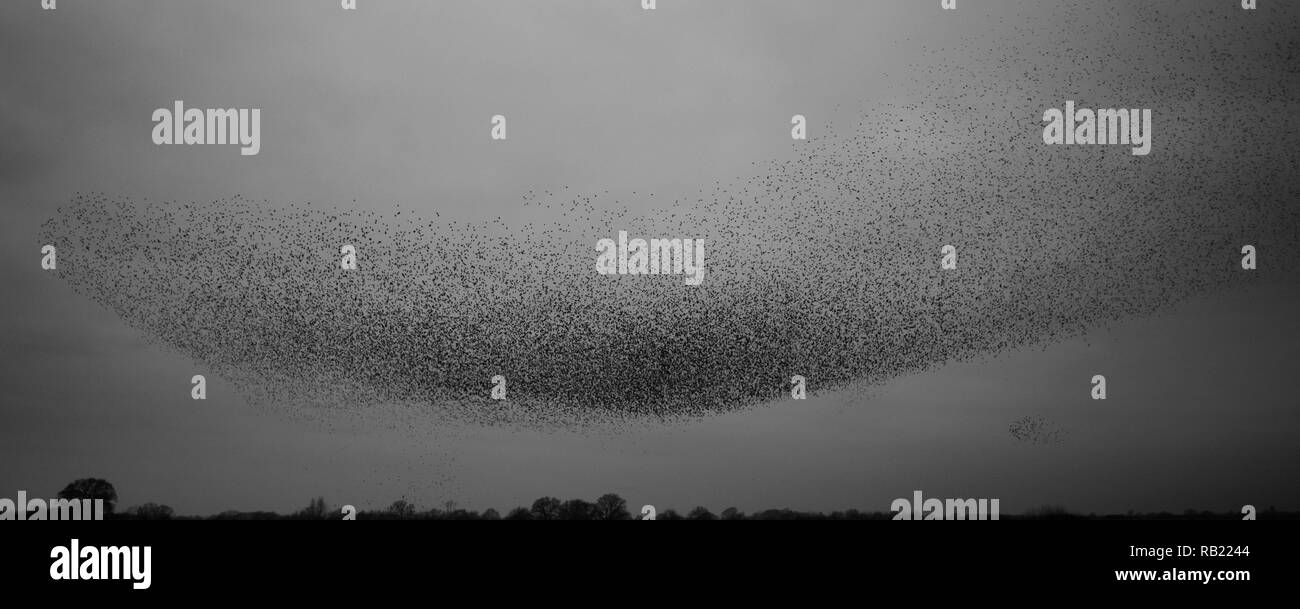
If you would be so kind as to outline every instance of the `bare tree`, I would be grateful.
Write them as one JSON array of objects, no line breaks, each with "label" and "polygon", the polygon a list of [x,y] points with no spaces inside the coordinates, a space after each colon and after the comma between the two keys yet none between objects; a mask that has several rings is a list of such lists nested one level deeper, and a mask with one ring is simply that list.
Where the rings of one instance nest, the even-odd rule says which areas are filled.
[{"label": "bare tree", "polygon": [[544,497],[538,499],[534,502],[530,511],[531,519],[536,520],[557,520],[560,516],[561,503],[559,499],[552,497]]},{"label": "bare tree", "polygon": [[603,495],[597,500],[594,507],[594,518],[601,520],[630,520],[631,516],[628,510],[626,501],[617,494],[610,493]]},{"label": "bare tree", "polygon": [[324,519],[329,513],[329,509],[323,497],[313,498],[308,507],[299,512],[300,516],[310,519]]},{"label": "bare tree", "polygon": [[84,478],[75,481],[67,485],[63,490],[58,493],[58,499],[77,499],[103,500],[104,514],[112,514],[118,498],[114,486],[105,480],[96,478]]},{"label": "bare tree", "polygon": [[716,520],[717,518],[713,513],[703,506],[698,506],[688,513],[687,518],[690,520]]}]

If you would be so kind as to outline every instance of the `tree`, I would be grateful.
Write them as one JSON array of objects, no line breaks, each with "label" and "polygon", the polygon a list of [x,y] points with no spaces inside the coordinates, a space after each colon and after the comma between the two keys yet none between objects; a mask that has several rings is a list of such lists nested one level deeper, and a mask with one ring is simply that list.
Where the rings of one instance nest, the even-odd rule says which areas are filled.
[{"label": "tree", "polygon": [[553,497],[545,497],[537,499],[533,504],[530,511],[531,519],[536,520],[554,520],[559,519],[561,506],[560,500]]},{"label": "tree", "polygon": [[310,505],[299,513],[302,517],[310,519],[323,519],[329,514],[329,509],[323,497],[318,497],[311,500]]},{"label": "tree", "polygon": [[459,508],[446,513],[444,517],[449,520],[474,520],[478,518],[478,514],[474,512]]},{"label": "tree", "polygon": [[656,518],[658,520],[681,520],[683,519],[682,515],[673,509],[670,508],[658,514]]},{"label": "tree", "polygon": [[688,513],[687,518],[690,520],[716,520],[717,518],[713,513],[703,506],[698,506]]},{"label": "tree", "polygon": [[531,513],[528,509],[521,506],[513,509],[508,513],[505,519],[508,520],[531,520]]},{"label": "tree", "polygon": [[60,499],[77,499],[103,500],[105,515],[112,515],[118,498],[114,487],[106,480],[95,478],[86,478],[73,481],[57,494]]},{"label": "tree", "polygon": [[492,508],[489,508],[481,514],[481,520],[500,520],[501,517],[498,511]]},{"label": "tree", "polygon": [[168,506],[150,502],[133,508],[129,512],[139,519],[146,520],[170,520],[173,516],[173,509]]},{"label": "tree", "polygon": [[594,506],[594,511],[593,518],[600,520],[627,520],[631,519],[631,515],[628,510],[626,501],[617,494],[609,493],[598,498]]},{"label": "tree", "polygon": [[414,518],[416,507],[412,504],[402,499],[400,499],[391,504],[387,512],[397,518],[404,519]]},{"label": "tree", "polygon": [[594,504],[581,499],[572,499],[563,503],[560,508],[560,519],[565,520],[589,520],[593,519],[595,508]]},{"label": "tree", "polygon": [[744,514],[734,507],[730,507],[721,512],[721,520],[744,520]]}]

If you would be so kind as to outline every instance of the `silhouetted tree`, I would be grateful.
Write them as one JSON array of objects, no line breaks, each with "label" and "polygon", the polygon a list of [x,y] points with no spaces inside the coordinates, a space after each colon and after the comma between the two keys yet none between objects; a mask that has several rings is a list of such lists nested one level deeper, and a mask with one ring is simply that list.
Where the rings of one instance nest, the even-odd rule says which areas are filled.
[{"label": "silhouetted tree", "polygon": [[788,509],[771,509],[751,515],[751,519],[760,520],[794,520],[799,519],[799,513],[793,511]]},{"label": "silhouetted tree", "polygon": [[498,511],[492,508],[489,508],[483,512],[480,519],[487,520],[500,520],[501,517]]},{"label": "silhouetted tree", "polygon": [[721,520],[744,520],[744,514],[734,507],[730,507],[721,512]]},{"label": "silhouetted tree", "polygon": [[591,503],[581,499],[572,499],[563,503],[560,508],[560,519],[567,520],[591,520],[594,514],[595,506]]},{"label": "silhouetted tree", "polygon": [[530,511],[531,520],[557,520],[560,516],[561,503],[559,499],[552,497],[545,497],[535,500]]},{"label": "silhouetted tree", "polygon": [[405,519],[413,518],[416,512],[416,507],[412,504],[403,499],[399,499],[389,506],[387,512],[394,517]]},{"label": "silhouetted tree", "polygon": [[528,509],[521,506],[513,509],[509,512],[505,519],[514,521],[519,520],[531,520],[531,513]]},{"label": "silhouetted tree", "polygon": [[168,506],[150,502],[130,509],[127,512],[137,519],[148,520],[170,520],[173,516],[173,509]]},{"label": "silhouetted tree", "polygon": [[1072,519],[1073,517],[1063,505],[1046,505],[1026,512],[1025,516],[1030,518],[1052,520]]},{"label": "silhouetted tree", "polygon": [[713,513],[703,506],[698,506],[688,513],[687,518],[691,520],[716,520],[717,518]]},{"label": "silhouetted tree", "polygon": [[631,519],[631,515],[628,510],[626,501],[617,494],[609,493],[598,498],[594,506],[593,517],[600,520],[627,520]]},{"label": "silhouetted tree", "polygon": [[323,497],[313,498],[308,507],[299,512],[299,516],[310,519],[324,519],[329,513],[329,509]]},{"label": "silhouetted tree", "polygon": [[673,509],[670,508],[656,515],[656,520],[683,520],[682,515]]},{"label": "silhouetted tree", "polygon": [[105,480],[96,478],[86,478],[73,481],[57,494],[60,499],[89,499],[93,500],[98,499],[103,500],[104,512],[107,516],[113,513],[117,500],[117,494],[113,486]]}]

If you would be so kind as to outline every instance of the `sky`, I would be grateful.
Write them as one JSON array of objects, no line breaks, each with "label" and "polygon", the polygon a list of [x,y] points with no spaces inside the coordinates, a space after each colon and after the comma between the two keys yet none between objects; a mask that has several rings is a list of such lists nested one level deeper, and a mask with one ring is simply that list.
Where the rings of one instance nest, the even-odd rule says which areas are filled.
[{"label": "sky", "polygon": [[[377,510],[402,497],[419,505],[507,509],[545,495],[588,498],[615,491],[635,506],[884,510],[917,488],[938,497],[999,497],[1005,514],[1053,504],[1082,512],[1237,510],[1242,504],[1300,510],[1296,440],[1300,422],[1288,379],[1300,358],[1294,277],[1189,298],[1146,317],[1122,320],[1061,340],[940,366],[875,386],[845,388],[690,422],[635,427],[611,433],[437,424],[401,426],[402,413],[306,422],[248,400],[226,378],[210,377],[207,401],[189,400],[189,379],[201,365],[144,334],[40,268],[38,228],[78,193],[93,192],[151,201],[208,202],[240,195],[277,204],[316,202],[461,220],[521,219],[528,193],[614,191],[613,203],[653,210],[647,191],[666,199],[744,175],[757,163],[798,158],[789,138],[789,116],[804,113],[812,135],[879,106],[917,102],[915,82],[935,69],[963,69],[972,62],[963,41],[1025,35],[1037,46],[1059,42],[1033,33],[1035,23],[1060,19],[1037,2],[964,2],[952,16],[923,2],[672,2],[644,12],[635,1],[360,1],[356,12],[327,1],[60,1],[54,12],[27,0],[0,5],[0,286],[0,494],[52,495],[73,479],[95,476],[114,483],[123,506],[157,501],[185,514],[298,509],[315,496]],[[262,108],[262,151],[252,158],[224,146],[160,147],[150,142],[151,113],[179,98],[201,106]],[[1017,442],[1007,426],[1025,417],[1040,417],[1060,433],[1055,442]],[[486,135],[493,114],[509,116],[510,146],[496,146]],[[1101,369],[1112,379],[1105,402],[1090,400],[1088,380]],[[1254,17],[1296,22],[1297,9],[1285,7]],[[1296,134],[1292,118],[1269,146],[1280,148]]]}]

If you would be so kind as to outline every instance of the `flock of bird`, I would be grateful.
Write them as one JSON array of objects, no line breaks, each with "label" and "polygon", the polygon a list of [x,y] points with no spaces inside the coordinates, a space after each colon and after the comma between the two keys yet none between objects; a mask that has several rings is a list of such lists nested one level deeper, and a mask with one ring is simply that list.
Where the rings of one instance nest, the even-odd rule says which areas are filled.
[{"label": "flock of bird", "polygon": [[1009,430],[1013,438],[1019,441],[1032,444],[1054,444],[1062,442],[1067,433],[1044,415],[1027,415],[1012,422],[1009,426]]},{"label": "flock of bird", "polygon": [[[856,383],[874,384],[943,364],[1059,340],[1122,317],[1148,314],[1195,294],[1295,276],[1297,169],[1295,144],[1296,39],[1263,54],[1203,49],[1196,37],[1181,37],[1153,20],[1142,28],[1141,65],[1129,63],[1100,107],[1155,107],[1154,151],[1136,158],[1123,147],[1046,147],[1040,142],[1042,111],[1077,97],[1090,72],[1123,62],[1129,42],[1117,41],[1115,56],[1089,55],[1084,69],[1071,48],[1026,55],[1011,42],[984,47],[976,72],[963,63],[918,74],[915,101],[864,104],[852,125],[826,125],[787,158],[648,210],[638,201],[610,201],[605,193],[528,192],[524,204],[543,208],[546,220],[514,225],[501,219],[472,223],[311,203],[283,205],[237,196],[213,202],[159,203],[95,194],[80,194],[44,226],[40,240],[60,247],[58,276],[144,332],[269,403],[315,409],[414,404],[479,424],[538,425],[699,417],[789,398],[791,376],[804,376],[811,394]],[[684,286],[680,276],[605,276],[595,273],[595,243],[622,230],[634,236],[706,239],[703,285]],[[1014,438],[1035,442],[1059,440],[1060,432],[1029,416],[1011,425]],[[1255,244],[1262,260],[1258,271],[1242,271],[1240,248]],[[356,246],[358,269],[341,269],[340,246]],[[957,269],[942,270],[940,248],[956,247]],[[506,378],[506,400],[489,397],[497,374]],[[1187,62],[1172,69],[1164,56]]]}]

